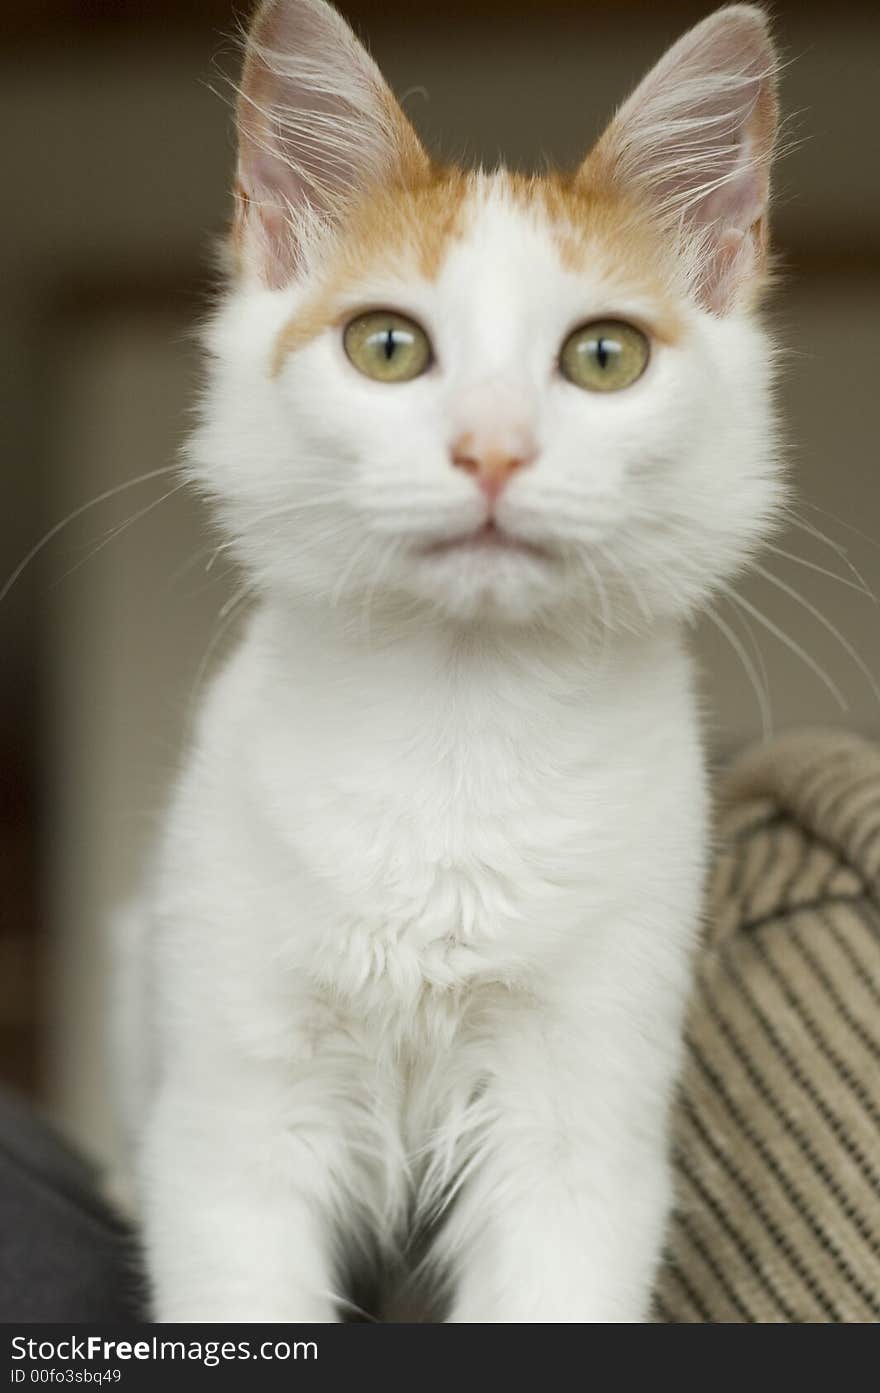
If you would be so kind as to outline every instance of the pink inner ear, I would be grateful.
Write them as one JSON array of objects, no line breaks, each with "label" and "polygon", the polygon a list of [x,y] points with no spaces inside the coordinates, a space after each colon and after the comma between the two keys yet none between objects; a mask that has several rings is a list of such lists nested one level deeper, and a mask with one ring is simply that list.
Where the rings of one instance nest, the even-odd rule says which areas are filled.
[{"label": "pink inner ear", "polygon": [[327,230],[356,199],[402,163],[428,163],[416,137],[373,62],[340,15],[323,0],[263,0],[251,30],[238,103],[240,208],[237,228],[246,259],[256,262],[261,277],[271,286],[281,286],[295,275],[303,255],[303,240],[317,222]]},{"label": "pink inner ear", "polygon": [[740,291],[760,273],[764,260],[764,226],[769,190],[768,175],[776,128],[776,58],[763,12],[747,5],[720,10],[683,36],[639,85],[600,141],[593,156],[613,182],[637,196],[669,230],[677,232],[685,250],[695,261],[695,291],[706,306],[720,313],[734,303]]},{"label": "pink inner ear", "polygon": [[763,214],[767,205],[768,183],[766,170],[755,167],[745,150],[740,161],[740,168],[732,173],[722,186],[706,198],[701,208],[701,218],[705,222],[745,233]]},{"label": "pink inner ear", "polygon": [[706,197],[696,211],[699,222],[710,236],[701,279],[701,295],[708,308],[721,314],[734,303],[740,289],[755,279],[764,268],[765,255],[764,232],[769,190],[767,166],[755,162],[750,148],[751,140],[746,135],[738,163],[722,185]]}]

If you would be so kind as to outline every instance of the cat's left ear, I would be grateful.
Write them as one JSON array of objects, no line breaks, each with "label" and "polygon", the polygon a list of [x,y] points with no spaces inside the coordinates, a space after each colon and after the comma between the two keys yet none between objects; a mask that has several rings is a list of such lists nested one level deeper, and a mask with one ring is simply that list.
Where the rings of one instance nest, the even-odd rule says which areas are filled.
[{"label": "cat's left ear", "polygon": [[766,269],[769,172],[777,129],[776,78],[778,63],[764,11],[752,5],[732,5],[719,10],[689,31],[671,48],[626,101],[582,167],[581,178],[618,189],[678,239],[689,263],[698,298],[711,311],[723,315],[759,284]]},{"label": "cat's left ear", "polygon": [[415,178],[428,167],[428,157],[373,60],[337,11],[323,0],[261,0],[250,28],[237,108],[239,150],[234,237],[240,263],[269,286],[281,287],[297,275],[309,258],[309,243],[331,236],[350,208],[379,183]]}]

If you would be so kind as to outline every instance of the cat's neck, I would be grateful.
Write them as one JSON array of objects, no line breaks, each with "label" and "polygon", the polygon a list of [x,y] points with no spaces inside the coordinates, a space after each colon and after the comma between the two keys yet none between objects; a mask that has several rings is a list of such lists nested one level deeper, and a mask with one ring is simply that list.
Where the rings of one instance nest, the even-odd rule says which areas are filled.
[{"label": "cat's neck", "polygon": [[521,699],[531,688],[560,697],[599,695],[634,673],[647,671],[662,656],[680,650],[680,635],[675,624],[644,635],[607,631],[583,618],[553,626],[512,626],[486,622],[458,623],[422,611],[366,623],[358,611],[326,605],[266,600],[254,615],[252,639],[262,653],[269,686],[283,689],[302,685],[331,701],[337,687],[351,697],[358,693],[365,709],[375,701],[395,703],[421,692],[432,707],[474,699]]}]

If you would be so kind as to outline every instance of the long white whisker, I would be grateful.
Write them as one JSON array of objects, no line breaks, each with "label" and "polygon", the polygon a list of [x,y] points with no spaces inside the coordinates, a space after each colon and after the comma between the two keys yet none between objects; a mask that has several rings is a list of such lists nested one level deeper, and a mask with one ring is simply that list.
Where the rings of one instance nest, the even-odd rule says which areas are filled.
[{"label": "long white whisker", "polygon": [[177,582],[189,571],[193,569],[205,556],[209,558],[204,568],[205,575],[212,571],[217,558],[224,549],[222,545],[215,542],[207,546],[199,548],[168,576],[166,586],[168,592],[172,591]]},{"label": "long white whisker", "polygon": [[724,588],[723,593],[735,604],[742,608],[804,662],[830,692],[844,713],[850,709],[848,704],[835,683],[814,659],[793,639],[749,601],[732,589]]},{"label": "long white whisker", "polygon": [[830,511],[806,500],[802,500],[805,506],[830,518],[839,525],[850,531],[874,547],[880,547],[880,540],[874,537]]},{"label": "long white whisker", "polygon": [[10,575],[0,591],[0,605],[3,602],[26,568],[53,538],[72,522],[92,508],[114,497],[127,489],[161,476],[177,469],[178,465],[174,464],[152,470],[105,491],[78,507],[57,523],[35,544]]},{"label": "long white whisker", "polygon": [[865,589],[868,594],[875,598],[874,593],[852,561],[844,547],[812,524],[802,518],[790,509],[788,515],[790,521],[809,535],[822,542],[835,552]]},{"label": "long white whisker", "polygon": [[182,480],[176,486],[159,497],[116,527],[84,557],[67,570],[60,578],[53,582],[53,588],[74,574],[129,528],[153,511],[165,501],[187,487],[187,480]]},{"label": "long white whisker", "polygon": [[873,673],[851,643],[844,637],[833,623],[814,605],[803,596],[793,587],[758,564],[753,564],[753,569],[771,584],[775,586],[799,604],[809,613],[831,634],[863,674],[868,682],[875,696],[880,702],[880,687]]},{"label": "long white whisker", "polygon": [[747,644],[751,647],[759,677],[767,696],[768,706],[770,702],[770,686],[768,673],[762,649],[747,617],[734,609],[734,614],[739,620],[745,632]]},{"label": "long white whisker", "polygon": [[877,596],[863,584],[859,584],[844,577],[840,577],[837,573],[810,560],[772,544],[765,542],[764,545],[766,550],[834,580],[843,585],[865,596],[877,603]]},{"label": "long white whisker", "polygon": [[705,610],[706,615],[716,626],[729,643],[742,665],[754,692],[759,710],[762,730],[762,737],[765,741],[772,735],[772,710],[767,687],[760,681],[758,672],[741,639],[710,604]]}]

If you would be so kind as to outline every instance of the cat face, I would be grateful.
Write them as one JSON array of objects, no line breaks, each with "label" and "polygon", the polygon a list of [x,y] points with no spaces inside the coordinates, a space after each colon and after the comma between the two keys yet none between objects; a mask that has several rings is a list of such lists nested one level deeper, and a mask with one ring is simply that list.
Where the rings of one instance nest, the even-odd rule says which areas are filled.
[{"label": "cat face", "polygon": [[[237,250],[240,276],[208,336],[214,364],[202,424],[192,448],[193,471],[214,497],[247,570],[264,588],[368,611],[404,606],[462,622],[535,623],[569,620],[632,628],[691,611],[742,562],[766,529],[779,497],[770,406],[772,354],[750,308],[764,268],[763,220],[773,99],[764,95],[773,61],[759,12],[739,6],[697,26],[644,82],[574,177],[530,180],[502,173],[469,175],[432,168],[374,69],[334,12],[317,0],[279,0],[259,12],[244,81]],[[307,89],[318,53],[335,63],[337,91]],[[344,139],[349,165],[337,188],[326,181]],[[326,132],[331,145],[311,171],[312,131]],[[254,128],[254,109],[282,114]],[[676,149],[686,151],[677,175],[669,166]]]}]

